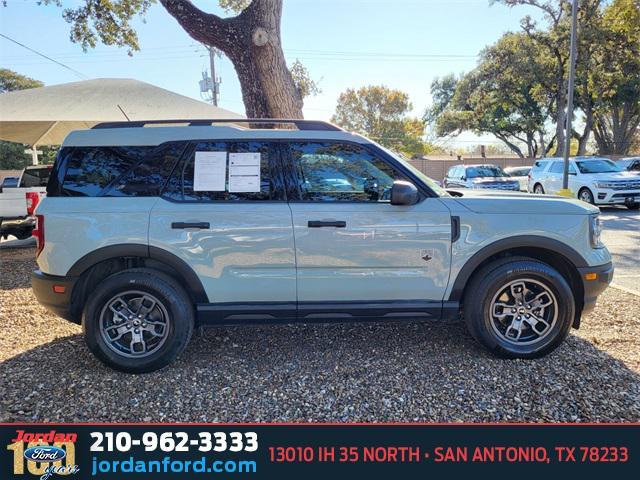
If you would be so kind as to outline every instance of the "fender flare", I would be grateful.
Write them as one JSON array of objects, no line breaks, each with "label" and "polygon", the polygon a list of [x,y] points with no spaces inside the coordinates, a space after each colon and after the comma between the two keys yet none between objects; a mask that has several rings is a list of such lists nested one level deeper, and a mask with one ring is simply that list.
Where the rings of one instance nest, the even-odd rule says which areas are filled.
[{"label": "fender flare", "polygon": [[177,256],[163,249],[156,247],[143,244],[118,244],[99,248],[85,255],[75,262],[66,275],[77,278],[93,266],[102,261],[124,257],[137,257],[155,260],[169,267],[179,275],[186,283],[186,287],[194,297],[197,303],[208,303],[209,299],[199,278],[193,269],[183,260]]},{"label": "fender flare", "polygon": [[533,235],[523,235],[506,238],[499,240],[487,245],[471,256],[463,266],[456,277],[449,298],[450,301],[461,301],[464,289],[470,278],[482,262],[495,255],[502,252],[517,248],[532,248],[548,250],[561,255],[575,267],[587,267],[588,263],[575,249],[560,241],[550,238]]}]

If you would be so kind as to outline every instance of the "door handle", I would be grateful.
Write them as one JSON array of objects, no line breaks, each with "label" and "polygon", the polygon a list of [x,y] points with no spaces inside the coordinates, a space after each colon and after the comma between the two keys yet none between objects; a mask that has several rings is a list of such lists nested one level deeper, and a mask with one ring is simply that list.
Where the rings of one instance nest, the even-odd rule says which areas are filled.
[{"label": "door handle", "polygon": [[171,229],[210,229],[210,223],[208,222],[171,222]]},{"label": "door handle", "polygon": [[340,228],[345,228],[346,226],[346,221],[323,221],[312,220],[308,221],[308,227],[311,228],[331,227]]}]

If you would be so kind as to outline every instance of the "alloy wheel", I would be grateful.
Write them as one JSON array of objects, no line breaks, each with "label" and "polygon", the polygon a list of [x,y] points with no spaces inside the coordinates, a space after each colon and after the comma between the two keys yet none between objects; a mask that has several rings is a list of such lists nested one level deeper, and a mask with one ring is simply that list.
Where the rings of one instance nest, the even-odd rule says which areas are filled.
[{"label": "alloy wheel", "polygon": [[131,290],[116,295],[107,302],[100,313],[99,322],[100,335],[109,349],[122,356],[132,358],[142,358],[152,354],[162,347],[168,337],[169,329],[169,315],[162,302],[153,295],[146,292]]},{"label": "alloy wheel", "polygon": [[540,342],[551,332],[557,320],[558,314],[557,300],[554,294],[543,282],[530,278],[512,280],[501,287],[491,301],[490,308],[491,324],[494,331],[500,338],[510,343],[520,345],[528,345]]}]

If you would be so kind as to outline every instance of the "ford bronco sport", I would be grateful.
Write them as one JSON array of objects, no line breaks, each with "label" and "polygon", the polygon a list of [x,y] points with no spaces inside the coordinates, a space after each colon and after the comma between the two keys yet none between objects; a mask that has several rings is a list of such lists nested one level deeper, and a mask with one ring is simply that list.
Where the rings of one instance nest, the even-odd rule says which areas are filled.
[{"label": "ford bronco sport", "polygon": [[37,269],[33,274],[33,291],[40,302],[56,314],[82,325],[89,350],[111,367],[130,372],[148,372],[168,365],[185,348],[195,327],[210,325],[379,320],[454,319],[462,313],[471,335],[496,355],[511,358],[535,358],[554,350],[592,307],[613,276],[611,256],[600,240],[599,209],[578,200],[485,190],[448,193],[395,154],[365,138],[323,122],[292,120],[197,120],[176,125],[148,122],[101,124],[90,130],[71,132],[61,148],[44,199],[37,208]]}]

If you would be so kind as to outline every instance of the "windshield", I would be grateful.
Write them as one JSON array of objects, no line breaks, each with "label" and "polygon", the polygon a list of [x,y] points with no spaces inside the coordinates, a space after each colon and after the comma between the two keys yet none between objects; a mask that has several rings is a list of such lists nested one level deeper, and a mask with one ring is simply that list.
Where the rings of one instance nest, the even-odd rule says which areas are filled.
[{"label": "windshield", "polygon": [[605,159],[598,159],[596,160],[592,160],[576,161],[576,164],[581,173],[585,174],[604,173],[610,173],[619,172],[622,170],[615,163],[609,160]]},{"label": "windshield", "polygon": [[508,177],[509,175],[504,172],[500,167],[494,166],[479,166],[475,167],[471,167],[467,168],[467,178],[490,177]]},{"label": "windshield", "polygon": [[376,144],[380,148],[393,157],[402,164],[439,196],[450,196],[438,183],[429,177],[419,170],[414,166],[401,154],[390,150],[382,145]]}]

